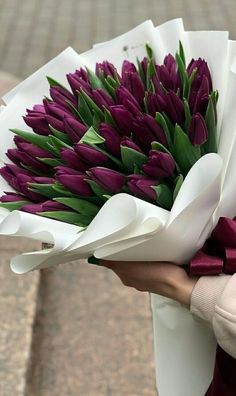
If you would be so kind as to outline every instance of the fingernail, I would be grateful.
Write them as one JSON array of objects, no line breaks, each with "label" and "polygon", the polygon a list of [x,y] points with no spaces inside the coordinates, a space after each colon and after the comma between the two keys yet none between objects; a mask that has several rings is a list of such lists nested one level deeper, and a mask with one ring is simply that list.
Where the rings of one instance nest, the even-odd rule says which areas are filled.
[{"label": "fingernail", "polygon": [[94,264],[98,265],[99,263],[99,259],[94,256],[90,256],[88,259],[88,263],[90,264]]}]

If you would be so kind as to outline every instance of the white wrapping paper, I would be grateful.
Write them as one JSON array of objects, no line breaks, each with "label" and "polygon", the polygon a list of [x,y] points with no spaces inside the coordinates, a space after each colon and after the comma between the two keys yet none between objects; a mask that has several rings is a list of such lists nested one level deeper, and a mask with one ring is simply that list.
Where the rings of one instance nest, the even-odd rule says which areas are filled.
[{"label": "white wrapping paper", "polygon": [[[221,216],[236,216],[236,180],[234,175],[236,163],[236,114],[234,110],[236,90],[236,43],[228,40],[228,32],[185,32],[182,19],[176,19],[155,28],[151,21],[147,21],[125,34],[108,42],[97,45],[91,50],[79,55],[71,48],[67,49],[3,97],[7,106],[0,111],[0,127],[2,136],[0,150],[0,161],[6,161],[5,151],[13,145],[13,135],[9,132],[9,128],[29,129],[21,120],[26,108],[30,108],[48,94],[48,87],[45,76],[49,75],[66,85],[65,75],[81,66],[94,68],[96,61],[111,60],[119,70],[124,59],[135,60],[144,56],[146,41],[152,46],[158,61],[162,61],[167,52],[175,53],[180,39],[184,46],[187,59],[202,57],[207,60],[212,74],[214,88],[219,90],[218,121],[218,132],[219,150],[218,154],[209,154],[201,158],[192,168],[186,178],[171,211],[167,211],[126,194],[119,194],[108,200],[85,231],[75,226],[17,211],[10,213],[6,210],[0,208],[0,235],[24,236],[53,244],[53,248],[19,255],[12,259],[10,268],[18,274],[79,258],[85,258],[93,254],[97,257],[118,260],[152,260],[173,261],[179,264],[186,263],[202,245]],[[179,304],[159,296],[152,294],[152,301],[157,381],[160,396],[203,396],[211,380],[215,354],[216,341],[212,332],[205,324],[195,320],[189,312]],[[0,183],[0,193],[11,190],[1,178]]]}]

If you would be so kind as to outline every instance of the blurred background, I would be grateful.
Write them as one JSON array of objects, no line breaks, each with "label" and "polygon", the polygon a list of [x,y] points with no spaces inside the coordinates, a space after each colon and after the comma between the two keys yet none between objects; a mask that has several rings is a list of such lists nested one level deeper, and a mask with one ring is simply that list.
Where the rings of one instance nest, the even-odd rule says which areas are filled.
[{"label": "blurred background", "polygon": [[[75,262],[49,270],[18,276],[12,273],[9,268],[10,257],[21,251],[39,249],[38,243],[19,239],[15,240],[0,238],[1,255],[0,282],[0,396],[155,396],[154,365],[151,314],[148,295],[122,286],[114,274],[105,269],[82,262]],[[69,45],[79,52],[89,49],[93,43],[110,39],[128,30],[147,19],[152,19],[155,24],[160,24],[171,18],[183,17],[185,26],[189,30],[211,29],[229,30],[231,39],[236,39],[236,0],[96,0],[0,0],[0,94],[5,93],[19,81],[25,78]]]}]

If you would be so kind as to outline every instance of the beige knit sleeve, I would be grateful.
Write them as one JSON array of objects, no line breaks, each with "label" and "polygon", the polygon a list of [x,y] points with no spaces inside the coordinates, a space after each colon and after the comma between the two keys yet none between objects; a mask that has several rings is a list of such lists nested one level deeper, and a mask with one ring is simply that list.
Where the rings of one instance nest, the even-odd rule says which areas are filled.
[{"label": "beige knit sleeve", "polygon": [[193,290],[191,297],[191,304],[190,309],[193,314],[207,322],[212,326],[219,345],[228,353],[236,359],[236,273],[235,275],[205,276],[200,277]]}]

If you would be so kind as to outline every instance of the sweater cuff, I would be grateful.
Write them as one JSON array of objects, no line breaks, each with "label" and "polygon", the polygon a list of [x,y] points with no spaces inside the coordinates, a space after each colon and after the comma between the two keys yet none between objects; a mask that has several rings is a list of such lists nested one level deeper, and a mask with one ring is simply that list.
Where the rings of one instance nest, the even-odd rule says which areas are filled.
[{"label": "sweater cuff", "polygon": [[229,275],[223,275],[216,276],[218,275],[212,276],[203,276],[199,278],[193,289],[191,297],[191,302],[190,309],[192,313],[197,316],[206,321],[211,323],[215,311],[215,307],[219,298],[221,295],[228,281],[232,277]]}]

